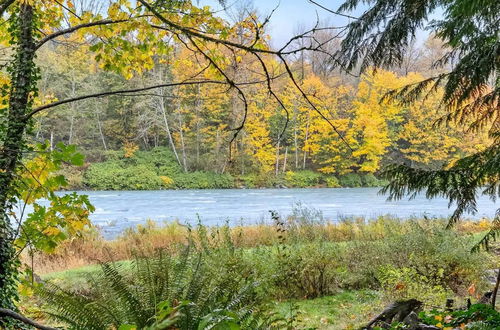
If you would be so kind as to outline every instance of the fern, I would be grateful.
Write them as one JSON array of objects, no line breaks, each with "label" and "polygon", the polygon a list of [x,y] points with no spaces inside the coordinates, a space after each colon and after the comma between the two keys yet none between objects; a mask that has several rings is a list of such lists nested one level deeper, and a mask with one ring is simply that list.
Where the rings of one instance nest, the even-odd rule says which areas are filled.
[{"label": "fern", "polygon": [[500,210],[497,210],[496,216],[495,217],[492,223],[492,227],[485,235],[482,239],[473,246],[472,251],[473,252],[478,252],[482,249],[489,250],[490,245],[491,241],[496,241],[496,240],[500,235]]},{"label": "fern", "polygon": [[202,321],[211,327],[222,322],[235,322],[239,324],[250,319],[260,300],[255,291],[258,285],[247,272],[240,268],[243,266],[235,261],[235,249],[230,247],[224,248],[213,248],[206,244],[198,250],[190,238],[189,244],[182,248],[178,255],[170,255],[164,251],[158,251],[153,257],[137,256],[129,267],[112,263],[103,263],[98,277],[92,280],[93,288],[88,295],[65,291],[50,283],[38,289],[37,293],[47,305],[47,316],[66,324],[73,329],[96,329],[117,328],[123,324],[132,324],[141,329],[158,329],[166,324],[173,325],[180,329],[197,329]]}]

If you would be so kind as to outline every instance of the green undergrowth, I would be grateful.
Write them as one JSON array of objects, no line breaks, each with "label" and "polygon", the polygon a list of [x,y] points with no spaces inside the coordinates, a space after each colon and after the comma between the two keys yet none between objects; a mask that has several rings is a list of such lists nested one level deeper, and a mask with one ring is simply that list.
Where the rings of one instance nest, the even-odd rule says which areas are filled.
[{"label": "green undergrowth", "polygon": [[372,174],[360,173],[351,173],[343,175],[327,175],[309,170],[288,171],[277,175],[273,173],[262,173],[241,175],[237,173],[223,174],[203,170],[195,169],[185,172],[169,149],[160,146],[149,151],[137,151],[130,155],[126,155],[124,151],[108,151],[97,161],[90,162],[87,166],[79,168],[71,167],[64,167],[62,171],[70,184],[69,189],[112,190],[150,190],[173,189],[215,189],[238,188],[269,188],[280,187],[297,188],[320,187],[336,188],[343,187],[379,187],[387,183]]},{"label": "green undergrowth", "polygon": [[[165,322],[173,324],[187,322],[191,325],[180,329],[189,329],[205,324],[240,324],[242,329],[253,329],[256,325],[276,322],[281,328],[300,329],[332,329],[357,328],[392,301],[416,298],[424,302],[425,306],[441,306],[449,297],[461,302],[469,296],[469,288],[473,286],[478,293],[490,289],[484,275],[498,260],[484,252],[471,253],[471,249],[489,222],[465,223],[454,230],[445,230],[443,221],[416,219],[403,222],[385,218],[369,222],[346,221],[336,224],[325,222],[312,210],[297,210],[292,217],[283,220],[273,214],[276,225],[232,228],[227,226],[217,227],[196,226],[182,231],[152,226],[143,226],[137,231],[129,231],[103,248],[109,253],[122,251],[125,246],[135,246],[135,252],[130,260],[83,267],[44,275],[45,285],[35,289],[34,305],[59,317],[56,321],[81,319],[91,323],[109,324],[117,328],[120,324],[141,325]],[[180,239],[183,234],[187,240],[172,240],[168,246],[154,245],[166,242],[172,235]],[[78,305],[94,306],[82,316]],[[112,314],[94,320],[92,315],[100,315],[105,312]],[[144,308],[139,312],[129,307],[137,304]],[[108,306],[108,312],[101,311],[99,306]],[[79,246],[78,251],[87,250]]]},{"label": "green undergrowth", "polygon": [[357,329],[366,324],[368,319],[380,311],[381,307],[386,303],[379,291],[369,290],[352,290],[341,292],[337,294],[308,300],[302,299],[295,299],[277,303],[276,309],[283,314],[295,314],[297,319],[297,323],[302,324],[304,328],[321,329]]}]

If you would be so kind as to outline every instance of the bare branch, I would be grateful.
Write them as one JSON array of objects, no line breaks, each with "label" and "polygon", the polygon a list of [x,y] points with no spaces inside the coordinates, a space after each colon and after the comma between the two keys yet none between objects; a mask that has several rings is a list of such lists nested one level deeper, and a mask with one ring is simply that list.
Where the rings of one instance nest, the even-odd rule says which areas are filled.
[{"label": "bare branch", "polygon": [[172,87],[184,85],[209,84],[227,84],[223,81],[211,80],[202,80],[200,81],[186,81],[175,83],[162,84],[141,88],[125,90],[111,91],[92,94],[77,97],[63,100],[47,104],[34,109],[27,115],[25,119],[29,119],[30,118],[37,113],[47,109],[66,104],[87,99],[93,98],[97,98],[115,95],[120,95],[125,94],[136,93],[159,88],[168,87]]},{"label": "bare branch", "polygon": [[[329,124],[351,151],[353,150],[347,141],[335,125],[313,104],[309,98],[297,83],[289,66],[284,57],[284,56],[296,53],[305,50],[314,50],[317,48],[312,46],[299,48],[289,51],[284,51],[284,47],[277,51],[266,49],[255,48],[251,46],[247,46],[227,40],[218,39],[182,26],[167,19],[156,10],[148,3],[144,0],[137,0],[143,5],[155,16],[162,22],[171,28],[155,25],[150,26],[176,33],[170,29],[177,30],[185,34],[191,42],[204,56],[225,78],[230,85],[236,88],[245,104],[245,113],[242,125],[234,129],[235,133],[231,142],[235,140],[240,131],[242,130],[247,116],[248,106],[246,103],[246,97],[239,87],[219,68],[212,58],[203,52],[194,41],[193,37],[199,38],[203,40],[235,48],[244,50],[252,54],[269,54],[277,56],[283,63],[290,78],[295,86],[313,109]],[[309,33],[314,32],[319,25],[318,21],[316,26],[312,29],[294,38],[304,37]]]},{"label": "bare branch", "polygon": [[295,87],[297,88],[303,97],[307,102],[320,116],[322,118],[328,123],[337,134],[344,143],[349,148],[351,152],[354,151],[350,145],[342,134],[334,124],[315,106],[304,91],[302,89],[299,85],[294,77],[292,72],[288,64],[284,58],[280,55],[279,57],[283,63],[287,72],[288,72],[290,78]]},{"label": "bare branch", "polygon": [[18,313],[8,309],[2,308],[0,308],[0,317],[9,317],[17,320],[41,330],[58,330],[58,329],[40,324]]},{"label": "bare branch", "polygon": [[0,16],[2,16],[4,12],[8,9],[9,6],[15,2],[15,0],[5,0],[1,2],[0,3]]},{"label": "bare branch", "polygon": [[285,133],[289,123],[290,119],[290,115],[288,110],[281,100],[275,93],[272,88],[271,82],[271,78],[269,74],[269,72],[264,62],[260,56],[260,55],[255,53],[254,55],[256,56],[260,63],[262,68],[265,73],[267,82],[268,91],[279,104],[286,114],[286,120],[281,132],[280,133],[278,137],[278,141],[280,141]]},{"label": "bare branch", "polygon": [[309,2],[317,6],[326,11],[336,15],[352,19],[357,20],[360,18],[356,17],[345,14],[339,12],[326,7],[313,0],[309,0]]},{"label": "bare branch", "polygon": [[234,133],[229,143],[229,159],[231,159],[232,147],[233,142],[235,141],[239,134],[243,130],[248,114],[248,103],[245,95],[241,89],[217,64],[214,60],[203,51],[193,39],[192,37],[188,35],[189,40],[195,47],[212,65],[226,80],[230,87],[232,87],[236,89],[244,105],[244,113],[243,118],[239,126],[233,129]]}]

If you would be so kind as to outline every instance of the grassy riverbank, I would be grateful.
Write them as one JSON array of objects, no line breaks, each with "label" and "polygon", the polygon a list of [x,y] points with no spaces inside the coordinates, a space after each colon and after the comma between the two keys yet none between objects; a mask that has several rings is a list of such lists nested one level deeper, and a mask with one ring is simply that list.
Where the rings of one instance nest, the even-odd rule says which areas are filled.
[{"label": "grassy riverbank", "polygon": [[[157,260],[159,250],[166,260],[183,260],[186,246],[191,246],[187,264],[193,266],[181,275],[188,278],[201,271],[196,283],[206,278],[211,286],[223,285],[233,292],[240,292],[246,284],[255,282],[250,299],[245,304],[265,307],[266,315],[273,311],[290,322],[296,322],[298,328],[342,329],[359,326],[394,299],[418,298],[428,306],[441,306],[448,297],[462,301],[471,295],[474,302],[490,285],[485,275],[499,260],[485,253],[471,253],[471,248],[491,225],[490,221],[464,222],[452,230],[444,230],[446,221],[417,219],[404,221],[384,217],[370,221],[352,219],[337,223],[316,220],[305,214],[283,220],[275,219],[277,224],[239,227],[203,227],[188,228],[176,223],[158,225],[152,222],[125,232],[117,239],[110,241],[103,240],[96,231],[90,231],[83,237],[64,244],[52,255],[34,255],[33,263],[35,272],[60,287],[86,297],[107,297],[106,286],[98,283],[106,282],[106,271],[98,263],[112,261],[126,283],[145,290],[142,277],[144,264],[140,260]],[[56,308],[55,302],[43,295],[31,299],[31,306],[28,312],[37,314],[36,310]],[[179,270],[171,267],[172,277]]]}]

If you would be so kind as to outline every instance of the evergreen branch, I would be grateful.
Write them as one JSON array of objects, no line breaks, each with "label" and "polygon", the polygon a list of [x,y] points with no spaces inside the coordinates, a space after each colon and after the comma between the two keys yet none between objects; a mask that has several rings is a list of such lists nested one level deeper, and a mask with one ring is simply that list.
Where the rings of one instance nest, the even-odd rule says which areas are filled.
[{"label": "evergreen branch", "polygon": [[473,252],[478,252],[482,249],[487,250],[489,250],[490,243],[492,240],[494,241],[499,237],[500,233],[500,209],[498,209],[496,213],[496,215],[492,223],[492,228],[475,244],[471,250]]},{"label": "evergreen branch", "polygon": [[449,199],[449,206],[456,202],[456,208],[449,220],[448,227],[453,226],[461,217],[465,213],[477,213],[476,193],[486,185],[490,185],[482,193],[488,195],[493,199],[499,196],[498,181],[500,174],[500,145],[494,144],[485,150],[459,160],[450,167],[439,170],[430,170],[418,169],[405,165],[391,165],[382,174],[392,181],[380,191],[383,193],[389,193],[388,199],[400,199],[407,196],[411,199],[424,190],[426,198],[443,197]]}]

